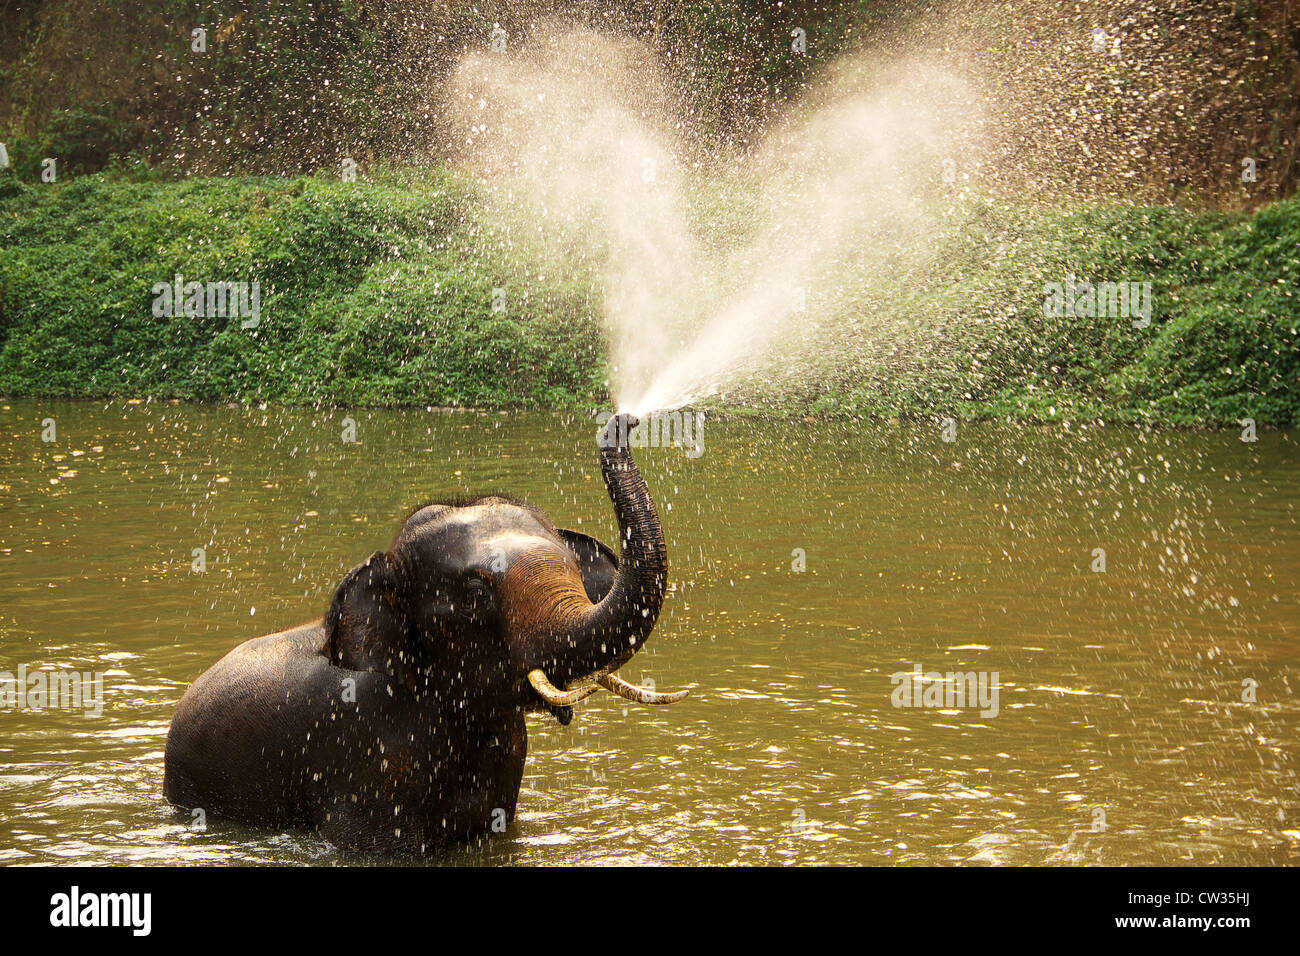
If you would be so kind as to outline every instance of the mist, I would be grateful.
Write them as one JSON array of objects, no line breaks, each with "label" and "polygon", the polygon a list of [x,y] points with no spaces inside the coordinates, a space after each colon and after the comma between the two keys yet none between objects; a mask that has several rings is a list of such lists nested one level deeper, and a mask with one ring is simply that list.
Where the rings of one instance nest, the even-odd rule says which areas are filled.
[{"label": "mist", "polygon": [[[745,150],[691,133],[667,78],[638,43],[560,25],[536,32],[524,47],[507,55],[481,53],[462,59],[450,83],[453,116],[464,136],[458,161],[485,182],[497,216],[574,268],[594,268],[603,290],[603,317],[609,343],[610,391],[619,410],[641,413],[691,404],[754,378],[794,374],[783,359],[798,355],[801,369],[825,356],[822,346],[844,330],[845,311],[862,297],[846,294],[849,286],[904,268],[927,250],[943,226],[943,197],[956,189],[958,163],[970,167],[981,151],[983,117],[971,79],[918,53],[901,55],[886,65],[850,56],[833,65],[809,93],[764,127]],[[898,307],[856,310],[854,328],[882,341],[900,334]]]}]

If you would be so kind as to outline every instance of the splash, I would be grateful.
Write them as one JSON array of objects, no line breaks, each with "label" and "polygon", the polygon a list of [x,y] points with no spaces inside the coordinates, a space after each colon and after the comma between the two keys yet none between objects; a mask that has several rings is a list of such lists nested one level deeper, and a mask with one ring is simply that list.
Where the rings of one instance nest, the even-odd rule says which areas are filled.
[{"label": "splash", "polygon": [[878,342],[904,334],[898,308],[873,309],[868,291],[874,278],[897,275],[922,255],[942,227],[942,212],[931,200],[959,156],[968,165],[980,147],[980,114],[968,78],[921,56],[900,56],[887,64],[849,58],[832,67],[819,85],[742,147],[691,135],[667,78],[644,47],[583,29],[556,27],[536,33],[522,50],[509,56],[479,54],[463,59],[450,82],[454,119],[466,133],[458,159],[482,178],[500,215],[524,236],[547,244],[562,268],[590,268],[600,279],[610,351],[611,392],[619,409],[641,413],[694,403],[749,382],[794,379],[833,358],[847,327]]}]

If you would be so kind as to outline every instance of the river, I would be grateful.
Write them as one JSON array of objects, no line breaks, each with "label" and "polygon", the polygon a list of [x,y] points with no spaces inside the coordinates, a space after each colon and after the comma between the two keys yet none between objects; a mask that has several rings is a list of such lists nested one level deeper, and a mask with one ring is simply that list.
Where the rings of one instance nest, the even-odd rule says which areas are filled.
[{"label": "river", "polygon": [[[1300,452],[1294,434],[1263,430],[1252,444],[1235,431],[1153,431],[1124,426],[964,424],[945,437],[938,423],[706,420],[698,458],[669,447],[635,451],[664,521],[673,588],[653,638],[623,676],[694,693],[675,707],[645,708],[602,693],[581,704],[570,727],[535,714],[518,820],[504,833],[431,862],[487,864],[1281,864],[1300,860],[1300,711],[1294,691],[1300,684]],[[14,707],[0,710],[0,863],[383,863],[338,851],[308,832],[270,833],[210,818],[204,830],[162,800],[163,750],[171,713],[188,683],[238,642],[321,615],[343,573],[389,541],[412,507],[447,494],[501,490],[523,497],[566,525],[615,541],[612,513],[599,474],[592,419],[575,414],[222,407],[190,403],[0,401],[0,671],[61,669],[102,674],[102,710]],[[973,677],[997,704],[903,696],[912,669]]]}]

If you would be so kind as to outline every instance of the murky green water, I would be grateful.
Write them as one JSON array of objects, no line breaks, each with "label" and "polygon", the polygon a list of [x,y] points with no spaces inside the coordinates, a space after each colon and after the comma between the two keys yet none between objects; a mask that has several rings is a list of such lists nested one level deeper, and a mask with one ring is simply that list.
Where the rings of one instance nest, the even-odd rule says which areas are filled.
[{"label": "murky green water", "polygon": [[[1126,428],[962,427],[951,445],[930,425],[708,422],[697,461],[669,448],[637,454],[664,519],[675,588],[650,646],[623,673],[697,691],[686,703],[650,710],[601,694],[582,705],[568,729],[536,715],[519,821],[504,835],[445,859],[473,863],[1287,863],[1300,859],[1299,714],[1300,452],[1293,437],[1265,432],[1251,445],[1234,433],[1148,433]],[[556,415],[294,410],[15,401],[0,405],[0,670],[55,668],[105,672],[103,716],[65,710],[0,710],[0,862],[359,862],[306,833],[267,833],[213,820],[199,833],[161,799],[163,743],[173,707],[189,681],[239,641],[321,615],[341,574],[389,539],[410,506],[447,493],[501,489],[525,496],[563,524],[613,537],[589,420]],[[999,672],[997,716],[971,708],[893,707],[891,675],[917,664],[925,671]],[[341,441],[347,416],[356,419],[357,444]],[[55,419],[57,441],[41,441],[43,419]],[[192,571],[197,547],[206,548],[206,572]],[[1105,573],[1093,572],[1095,548],[1105,549]]]}]

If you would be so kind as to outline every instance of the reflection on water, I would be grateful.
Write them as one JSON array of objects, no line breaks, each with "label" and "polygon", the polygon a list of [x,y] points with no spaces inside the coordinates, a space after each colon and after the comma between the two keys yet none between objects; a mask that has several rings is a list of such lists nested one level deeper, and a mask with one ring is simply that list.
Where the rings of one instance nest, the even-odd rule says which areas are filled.
[{"label": "reflection on water", "polygon": [[[603,693],[582,704],[569,728],[534,716],[520,818],[508,833],[443,858],[452,863],[1288,863],[1300,858],[1300,799],[1296,798],[1300,456],[1292,437],[1267,432],[1248,445],[1234,432],[1145,432],[1131,428],[963,426],[952,444],[928,424],[708,421],[702,458],[653,447],[637,454],[664,519],[674,588],[653,641],[623,674],[698,690],[675,708],[644,709]],[[187,683],[238,641],[321,615],[342,573],[389,539],[412,505],[464,491],[509,490],[548,510],[559,523],[614,538],[589,419],[561,415],[275,409],[10,401],[0,407],[0,670],[65,668],[105,674],[105,713],[0,709],[0,862],[360,862],[307,833],[268,833],[211,819],[202,832],[161,800],[162,754],[170,714]],[[936,672],[999,672],[998,714],[982,717],[977,707],[893,707],[891,675],[917,667]],[[57,441],[40,440],[44,419],[56,420]],[[345,417],[355,419],[357,443],[342,441]]]}]

